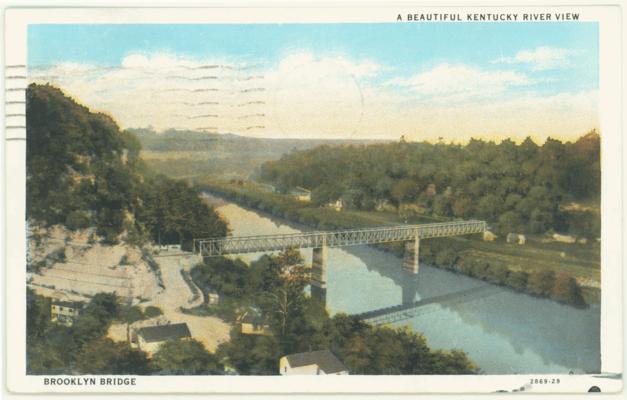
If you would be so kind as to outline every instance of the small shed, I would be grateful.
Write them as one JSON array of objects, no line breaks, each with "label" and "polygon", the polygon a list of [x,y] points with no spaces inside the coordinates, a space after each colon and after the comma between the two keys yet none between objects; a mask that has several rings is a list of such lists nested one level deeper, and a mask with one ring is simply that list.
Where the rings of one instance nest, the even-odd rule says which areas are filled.
[{"label": "small shed", "polygon": [[342,200],[340,199],[339,199],[334,202],[330,202],[326,205],[330,208],[332,208],[336,210],[336,211],[340,211],[344,208],[344,204]]},{"label": "small shed", "polygon": [[175,324],[160,325],[144,327],[137,330],[137,344],[140,349],[151,354],[155,352],[162,343],[168,340],[173,340],[187,338],[191,338],[191,333],[186,323],[179,323]]},{"label": "small shed", "polygon": [[240,321],[242,334],[261,335],[271,335],[271,331],[269,325],[263,316],[258,310],[254,308],[250,308],[242,317]]},{"label": "small shed", "polygon": [[330,351],[326,349],[322,350],[314,351],[292,354],[281,357],[279,365],[281,375],[349,375],[348,368]]},{"label": "small shed", "polygon": [[483,232],[483,240],[486,241],[493,241],[497,239],[499,237],[492,232],[488,230],[487,230]]},{"label": "small shed", "polygon": [[220,296],[218,292],[213,290],[210,290],[207,294],[207,300],[208,304],[213,305],[219,304],[220,302]]},{"label": "small shed", "polygon": [[305,188],[300,187],[296,187],[288,193],[300,201],[307,202],[311,201],[311,191]]}]

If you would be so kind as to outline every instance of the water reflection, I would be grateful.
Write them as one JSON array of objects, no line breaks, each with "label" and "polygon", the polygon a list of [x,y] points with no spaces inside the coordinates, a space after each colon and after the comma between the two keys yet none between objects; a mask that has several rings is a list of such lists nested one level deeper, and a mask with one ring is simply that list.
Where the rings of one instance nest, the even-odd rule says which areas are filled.
[{"label": "water reflection", "polygon": [[[476,296],[467,301],[444,301],[426,306],[416,317],[396,324],[407,325],[424,334],[431,347],[446,349],[461,348],[487,373],[494,374],[529,373],[592,373],[600,371],[600,313],[598,305],[582,310],[518,293],[508,289],[495,287],[496,291],[487,291],[484,297]],[[329,249],[327,302],[330,312],[359,313],[455,293],[488,285],[484,282],[448,271],[421,265],[418,277],[401,268],[402,260],[395,256],[366,246]],[[227,203],[218,205],[217,210],[228,219],[234,235],[289,233],[303,231],[303,227]],[[250,254],[242,257],[248,260],[257,259],[262,254]],[[311,263],[311,251],[303,250],[306,261]]]},{"label": "water reflection", "polygon": [[[357,247],[346,250],[357,257],[367,270],[373,271],[393,281],[402,294],[402,304],[458,292],[485,285],[494,287],[497,291],[488,291],[484,297],[474,297],[469,301],[447,301],[429,305],[427,310],[411,320],[400,322],[395,325],[409,325],[424,333],[432,345],[444,348],[459,347],[467,351],[488,373],[553,372],[580,372],[592,373],[600,371],[600,314],[598,305],[583,310],[560,304],[550,300],[537,298],[451,272],[421,265],[418,279],[403,270],[397,257],[368,247]],[[531,364],[518,366],[516,361],[510,358],[511,351],[526,360],[540,358]],[[473,332],[467,331],[471,325]]]}]

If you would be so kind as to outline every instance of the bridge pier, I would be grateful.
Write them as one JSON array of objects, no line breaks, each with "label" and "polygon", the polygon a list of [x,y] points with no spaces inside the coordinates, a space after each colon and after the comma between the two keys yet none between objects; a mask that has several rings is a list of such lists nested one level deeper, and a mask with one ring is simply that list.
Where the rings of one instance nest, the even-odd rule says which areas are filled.
[{"label": "bridge pier", "polygon": [[312,276],[310,285],[312,298],[316,299],[326,305],[327,279],[327,246],[323,244],[323,247],[313,248],[312,267]]},{"label": "bridge pier", "polygon": [[409,241],[405,243],[405,249],[403,263],[403,268],[408,271],[414,274],[418,274],[419,270],[419,256],[420,240],[417,234],[415,240]]},{"label": "bridge pier", "polygon": [[417,275],[412,275],[411,277],[407,277],[401,284],[402,292],[402,300],[401,304],[404,306],[412,305],[416,300],[418,290],[417,285]]}]

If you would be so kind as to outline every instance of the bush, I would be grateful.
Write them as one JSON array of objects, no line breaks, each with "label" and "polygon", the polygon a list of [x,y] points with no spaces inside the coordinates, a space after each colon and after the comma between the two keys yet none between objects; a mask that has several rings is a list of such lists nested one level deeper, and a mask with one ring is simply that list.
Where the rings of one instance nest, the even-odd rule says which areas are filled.
[{"label": "bush", "polygon": [[530,293],[535,294],[541,296],[550,296],[552,292],[553,288],[555,284],[555,273],[552,271],[541,270],[543,271],[533,271],[530,275],[528,279],[528,283],[527,287]]},{"label": "bush", "polygon": [[144,314],[146,318],[153,318],[159,316],[163,314],[162,310],[159,307],[155,306],[147,306],[144,311]]},{"label": "bush", "polygon": [[79,211],[71,211],[66,217],[65,221],[65,225],[68,229],[73,231],[78,230],[85,229],[91,226],[91,220],[89,216],[85,212]]},{"label": "bush", "polygon": [[559,273],[555,279],[555,283],[552,292],[552,297],[561,302],[580,306],[585,304],[582,293],[581,288],[573,277],[567,274]]},{"label": "bush", "polygon": [[507,286],[511,287],[519,291],[524,291],[527,287],[527,285],[529,274],[523,271],[510,271],[506,282]]}]

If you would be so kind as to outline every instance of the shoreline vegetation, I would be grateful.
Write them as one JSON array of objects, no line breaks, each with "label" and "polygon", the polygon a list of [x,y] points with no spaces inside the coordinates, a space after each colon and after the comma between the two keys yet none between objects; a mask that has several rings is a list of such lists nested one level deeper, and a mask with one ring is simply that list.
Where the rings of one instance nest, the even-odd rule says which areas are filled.
[{"label": "shoreline vegetation", "polygon": [[[513,267],[490,254],[490,249],[478,253],[476,249],[488,246],[505,245],[484,242],[476,238],[443,238],[424,241],[421,245],[420,261],[442,269],[469,276],[535,296],[549,298],[576,307],[585,307],[590,303],[595,303],[600,295],[592,288],[583,288],[570,272],[562,270],[536,268],[528,271]],[[211,178],[203,178],[192,181],[198,191],[206,191],[225,198],[238,204],[316,229],[343,229],[376,225],[376,212],[349,213],[326,207],[317,207],[288,195],[267,191],[264,186],[239,180],[228,181]],[[376,244],[375,247],[402,257],[403,251],[403,243]],[[411,219],[411,223],[424,223],[440,221],[444,219],[430,216],[417,216]],[[377,222],[380,224],[392,222],[388,219]]]}]

